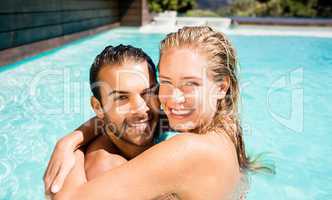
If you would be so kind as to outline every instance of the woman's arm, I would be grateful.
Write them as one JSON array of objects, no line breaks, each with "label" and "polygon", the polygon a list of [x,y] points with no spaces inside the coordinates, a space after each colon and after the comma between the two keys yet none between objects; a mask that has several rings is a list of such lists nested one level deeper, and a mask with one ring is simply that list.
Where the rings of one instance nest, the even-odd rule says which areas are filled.
[{"label": "woman's arm", "polygon": [[[101,135],[96,138],[88,147],[85,154],[85,156],[81,150],[76,150],[75,155],[76,160],[75,165],[69,174],[66,178],[63,187],[60,189],[64,191],[66,190],[70,191],[97,177],[102,175],[114,168],[123,164],[128,161],[119,155],[110,152],[114,152],[113,146],[111,144],[108,137],[104,135]],[[178,200],[177,196],[174,194],[167,194],[163,195],[153,200]],[[56,198],[55,194],[52,199]]]},{"label": "woman's arm", "polygon": [[65,136],[59,141],[63,145],[69,145],[75,150],[89,143],[90,142],[98,136],[101,131],[99,130],[102,126],[98,123],[102,122],[96,117],[93,117],[84,123],[73,132],[72,133]]},{"label": "woman's arm", "polygon": [[55,147],[50,160],[47,168],[44,175],[44,179],[45,193],[48,194],[52,191],[53,194],[60,190],[66,177],[70,171],[74,167],[75,161],[75,157],[74,153],[77,149],[93,140],[98,134],[98,120],[95,116],[83,124],[73,132],[65,136],[58,141]]},{"label": "woman's arm", "polygon": [[[82,185],[87,182],[87,181],[84,168],[84,163],[85,157],[83,152],[81,149],[77,149],[74,154],[76,159],[76,161],[73,168],[70,171],[64,182],[63,186],[61,189],[63,192],[67,190],[69,191],[79,187],[81,185]],[[50,193],[51,199],[55,199],[55,195]]]},{"label": "woman's arm", "polygon": [[57,199],[65,200],[74,199],[96,199],[100,200],[107,199],[152,199],[163,194],[176,193],[180,199],[222,199],[232,192],[238,179],[239,173],[236,157],[233,153],[234,149],[227,147],[219,147],[223,145],[217,144],[215,139],[207,139],[203,136],[187,134],[184,134],[174,137],[169,140],[154,146],[128,162],[85,184],[77,188],[70,191],[62,191],[57,194]]}]

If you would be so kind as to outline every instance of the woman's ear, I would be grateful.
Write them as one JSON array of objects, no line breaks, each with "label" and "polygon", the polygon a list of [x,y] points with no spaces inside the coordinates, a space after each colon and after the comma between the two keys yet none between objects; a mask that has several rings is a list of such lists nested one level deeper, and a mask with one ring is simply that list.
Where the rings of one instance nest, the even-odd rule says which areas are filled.
[{"label": "woman's ear", "polygon": [[227,92],[230,86],[230,80],[229,76],[225,76],[222,81],[218,84],[219,88],[218,93],[218,99],[221,99],[225,98]]},{"label": "woman's ear", "polygon": [[100,102],[96,97],[92,96],[91,99],[91,101],[90,102],[93,109],[96,114],[96,115],[99,119],[103,119],[104,117],[104,112]]}]

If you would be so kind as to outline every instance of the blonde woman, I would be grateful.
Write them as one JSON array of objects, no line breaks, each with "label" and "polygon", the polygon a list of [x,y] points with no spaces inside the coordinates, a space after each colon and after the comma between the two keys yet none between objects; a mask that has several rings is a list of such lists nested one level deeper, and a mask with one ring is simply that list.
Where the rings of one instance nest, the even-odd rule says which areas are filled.
[{"label": "blonde woman", "polygon": [[[225,35],[208,27],[203,27],[185,27],[174,33],[169,34],[161,43],[159,67],[160,73],[159,78],[160,82],[159,97],[162,107],[168,118],[171,128],[180,134],[150,148],[131,160],[118,167],[87,183],[68,189],[62,190],[55,195],[55,199],[122,199],[153,199],[165,194],[173,194],[173,198],[196,200],[207,199],[212,200],[240,198],[236,193],[241,181],[241,177],[245,175],[246,170],[253,168],[245,152],[238,112],[239,85],[237,78],[235,50]],[[82,162],[77,162],[66,180],[71,178],[81,166]]]}]

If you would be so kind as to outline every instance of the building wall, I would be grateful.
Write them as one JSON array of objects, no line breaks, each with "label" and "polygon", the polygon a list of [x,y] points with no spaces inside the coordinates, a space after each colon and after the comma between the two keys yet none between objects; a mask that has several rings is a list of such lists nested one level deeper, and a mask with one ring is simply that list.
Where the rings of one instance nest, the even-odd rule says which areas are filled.
[{"label": "building wall", "polygon": [[141,26],[147,23],[151,20],[149,11],[148,6],[147,0],[123,0],[121,1],[120,2],[120,11],[121,25],[126,26]]},{"label": "building wall", "polygon": [[120,21],[120,8],[119,1],[115,0],[4,0],[0,2],[0,50],[5,49],[43,40],[66,35],[73,33],[82,31],[108,24]]}]

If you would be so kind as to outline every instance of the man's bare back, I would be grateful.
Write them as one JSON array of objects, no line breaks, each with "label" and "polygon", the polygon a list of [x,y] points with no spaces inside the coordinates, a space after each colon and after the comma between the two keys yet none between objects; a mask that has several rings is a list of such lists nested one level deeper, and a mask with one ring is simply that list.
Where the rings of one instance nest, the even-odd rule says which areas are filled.
[{"label": "man's bare back", "polygon": [[[121,154],[121,152],[109,138],[105,135],[99,136],[96,140],[91,143],[86,151],[85,156],[84,166],[87,179],[89,181],[101,175],[110,170],[127,162],[127,160]],[[176,194],[166,194],[158,197],[153,200],[175,200],[179,199]]]}]

